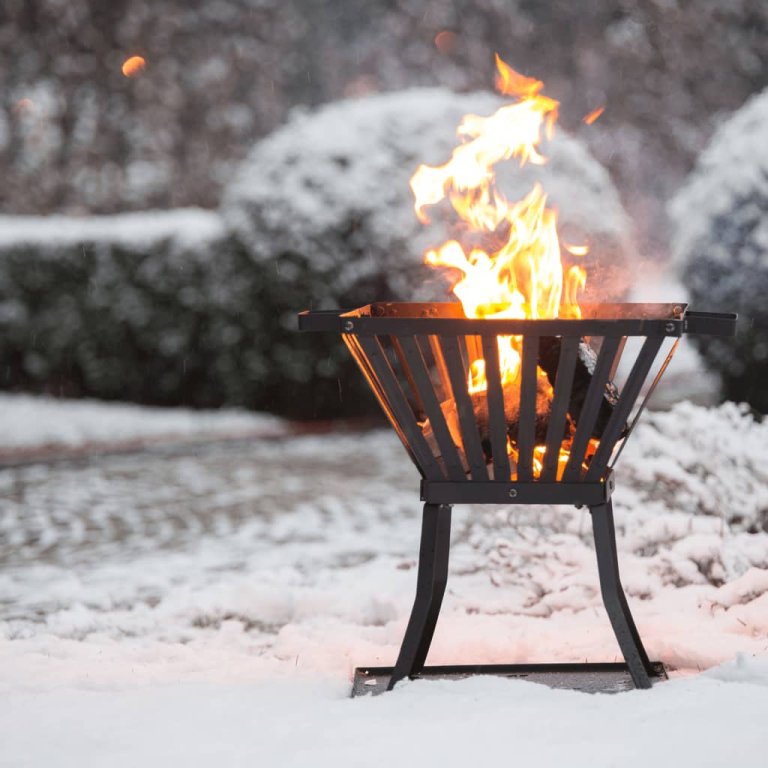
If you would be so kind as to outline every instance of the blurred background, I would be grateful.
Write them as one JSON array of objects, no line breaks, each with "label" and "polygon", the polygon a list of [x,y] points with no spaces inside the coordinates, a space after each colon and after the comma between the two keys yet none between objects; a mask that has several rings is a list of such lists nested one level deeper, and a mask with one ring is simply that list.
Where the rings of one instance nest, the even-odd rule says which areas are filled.
[{"label": "blurred background", "polygon": [[[357,306],[374,299],[418,297],[431,278],[420,264],[426,237],[412,213],[407,180],[418,163],[445,160],[462,113],[493,109],[493,53],[546,84],[546,92],[561,101],[561,142],[548,171],[564,221],[593,237],[596,269],[618,267],[608,292],[626,298],[639,277],[668,267],[658,284],[680,279],[698,307],[743,313],[738,344],[702,349],[720,396],[749,402],[758,411],[767,411],[768,337],[761,309],[768,284],[768,95],[759,96],[768,83],[768,5],[762,0],[593,0],[589,2],[349,0],[162,0],[151,2],[79,0],[4,0],[0,9],[0,176],[0,387],[8,391],[197,407],[239,406],[305,419],[369,414],[377,409],[338,341],[295,334],[295,312],[310,307]],[[584,125],[582,116],[601,106],[606,111],[594,125]]]}]

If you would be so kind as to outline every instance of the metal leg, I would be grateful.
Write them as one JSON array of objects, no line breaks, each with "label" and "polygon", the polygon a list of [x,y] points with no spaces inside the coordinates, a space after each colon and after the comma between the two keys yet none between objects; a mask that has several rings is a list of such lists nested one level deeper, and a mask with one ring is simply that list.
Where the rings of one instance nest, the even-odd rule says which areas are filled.
[{"label": "metal leg", "polygon": [[636,688],[650,688],[653,668],[649,660],[634,622],[620,581],[612,505],[609,501],[604,504],[590,508],[591,513],[601,590],[604,604],[621,650]]},{"label": "metal leg", "polygon": [[450,541],[451,505],[424,504],[416,593],[415,600],[400,651],[387,689],[391,690],[397,682],[407,676],[412,676],[420,672],[424,665],[434,632],[447,582]]}]

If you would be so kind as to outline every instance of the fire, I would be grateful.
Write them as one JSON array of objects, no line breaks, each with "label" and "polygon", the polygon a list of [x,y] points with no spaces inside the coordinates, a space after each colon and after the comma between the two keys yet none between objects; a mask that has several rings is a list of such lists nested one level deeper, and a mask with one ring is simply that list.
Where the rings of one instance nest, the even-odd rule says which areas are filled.
[{"label": "fire", "polygon": [[592,111],[582,118],[583,122],[588,125],[592,125],[603,113],[606,107],[599,107]]},{"label": "fire", "polygon": [[[522,167],[525,163],[544,164],[546,159],[539,150],[544,137],[551,138],[560,103],[542,93],[544,83],[516,72],[497,56],[496,88],[515,100],[488,117],[465,115],[457,130],[460,142],[445,165],[433,167],[421,164],[409,182],[415,198],[414,210],[421,221],[428,222],[426,209],[447,199],[459,218],[485,246],[467,249],[454,239],[426,253],[426,264],[454,269],[459,274],[452,290],[460,301],[466,317],[536,319],[563,317],[580,318],[578,295],[585,285],[587,272],[580,266],[563,267],[556,212],[547,205],[547,195],[538,183],[519,201],[508,200],[496,186],[494,168],[500,162],[515,158]],[[519,386],[522,337],[498,337],[502,387]],[[471,362],[468,380],[469,393],[486,392],[485,360],[479,357]],[[587,254],[585,245],[564,246],[573,257]],[[551,391],[545,372],[538,370],[540,381]],[[544,447],[538,446],[535,463],[540,466]]]},{"label": "fire", "polygon": [[136,55],[130,57],[123,62],[121,70],[125,77],[132,77],[138,74],[144,70],[146,66],[146,62],[143,57]]}]

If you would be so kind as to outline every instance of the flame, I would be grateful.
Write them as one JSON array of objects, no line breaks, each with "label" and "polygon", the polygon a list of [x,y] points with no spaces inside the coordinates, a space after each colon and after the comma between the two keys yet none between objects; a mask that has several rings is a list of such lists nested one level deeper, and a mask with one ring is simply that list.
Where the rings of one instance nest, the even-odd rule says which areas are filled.
[{"label": "flame", "polygon": [[595,109],[583,117],[582,120],[586,125],[591,125],[602,115],[605,110],[604,106]]},{"label": "flame", "polygon": [[[421,222],[428,223],[427,208],[447,200],[461,221],[490,247],[466,249],[455,239],[425,253],[426,264],[454,269],[459,275],[451,290],[461,302],[467,318],[534,319],[581,316],[577,298],[586,281],[586,271],[577,265],[564,270],[555,211],[547,206],[547,195],[538,183],[519,201],[509,201],[496,186],[494,168],[498,163],[515,158],[521,166],[527,163],[542,164],[547,161],[540,151],[542,140],[551,136],[557,117],[559,102],[542,94],[543,82],[517,73],[497,55],[496,88],[515,100],[488,117],[465,115],[457,130],[461,143],[454,149],[449,161],[441,166],[420,165],[409,182],[415,198],[414,209]],[[497,337],[502,386],[519,386],[522,336]],[[468,390],[472,393],[487,391],[486,362],[480,356],[470,363]],[[535,456],[536,474],[540,473],[544,446],[537,446]],[[568,246],[572,255],[586,255],[587,246]],[[545,372],[538,370],[539,382],[551,391]]]},{"label": "flame", "polygon": [[138,74],[144,70],[146,66],[146,62],[143,57],[136,55],[130,57],[124,61],[121,68],[122,74],[126,77],[132,77]]}]

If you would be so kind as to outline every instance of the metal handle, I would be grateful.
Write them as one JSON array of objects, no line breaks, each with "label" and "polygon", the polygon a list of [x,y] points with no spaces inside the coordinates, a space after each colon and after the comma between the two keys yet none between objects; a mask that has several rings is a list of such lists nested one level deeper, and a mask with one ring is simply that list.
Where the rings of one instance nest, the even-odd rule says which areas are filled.
[{"label": "metal handle", "polygon": [[688,333],[704,335],[734,336],[736,332],[736,323],[739,315],[732,313],[719,313],[686,311],[684,318],[684,332]]},{"label": "metal handle", "polygon": [[339,316],[347,310],[335,309],[337,310],[316,310],[300,312],[298,316],[298,326],[300,331],[322,331],[341,332]]}]

